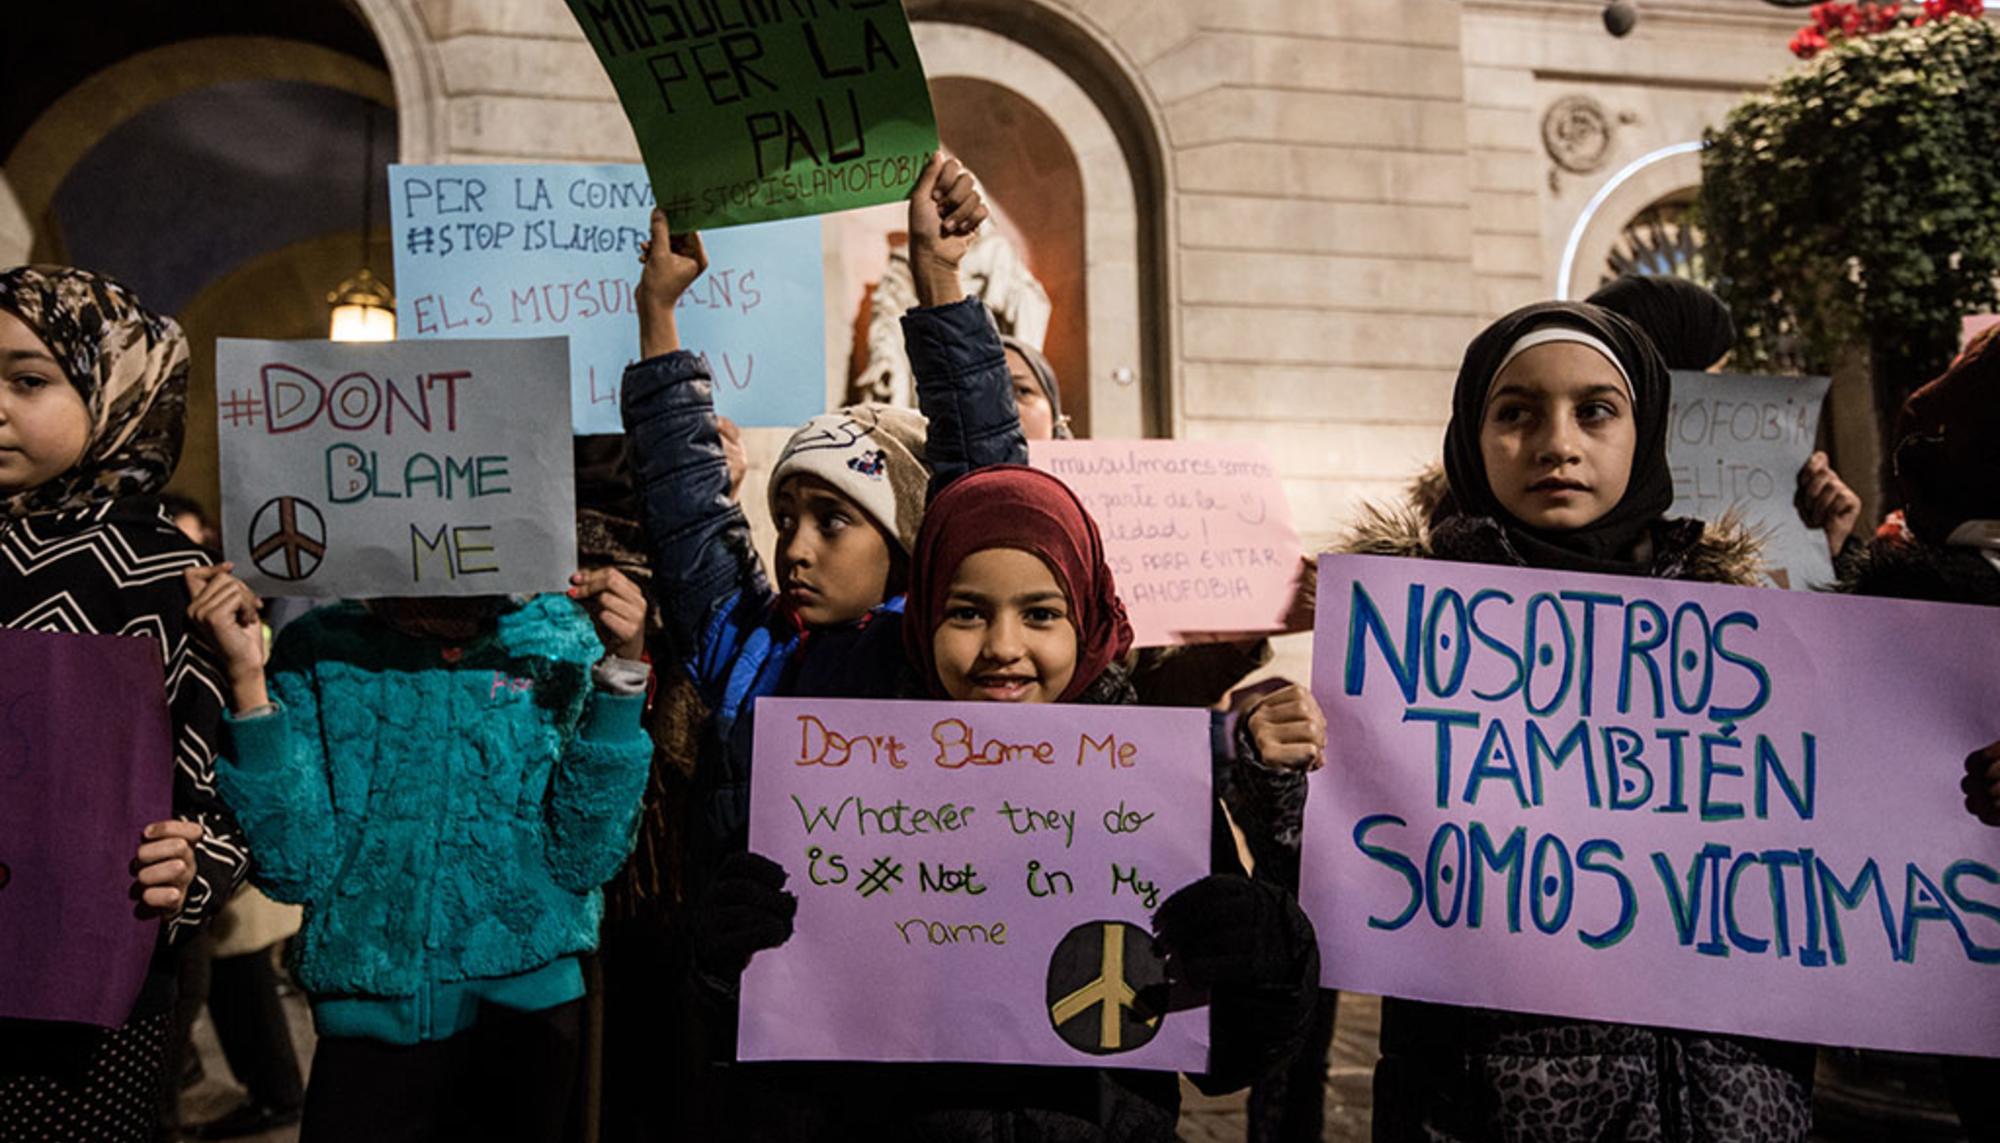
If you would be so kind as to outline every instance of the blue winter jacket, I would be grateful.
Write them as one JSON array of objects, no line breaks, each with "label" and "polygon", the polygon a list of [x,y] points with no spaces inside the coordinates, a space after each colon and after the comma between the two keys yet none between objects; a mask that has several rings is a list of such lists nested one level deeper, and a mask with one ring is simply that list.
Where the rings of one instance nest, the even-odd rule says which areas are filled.
[{"label": "blue winter jacket", "polygon": [[490,632],[459,647],[406,635],[352,602],[317,609],[283,629],[266,670],[276,713],[232,721],[233,748],[218,764],[221,788],[255,847],[257,884],[276,899],[305,905],[304,926],[291,951],[298,980],[310,993],[404,998],[450,982],[517,975],[596,946],[603,882],[616,873],[632,844],[652,750],[639,722],[644,697],[611,695],[592,683],[592,667],[604,650],[581,608],[562,595],[544,595],[500,616]]},{"label": "blue winter jacket", "polygon": [[[665,632],[711,714],[696,761],[691,853],[697,883],[723,852],[742,847],[748,820],[752,714],[756,697],[777,693],[835,697],[896,697],[904,665],[899,625],[903,599],[898,595],[852,625],[806,632],[781,604],[753,547],[748,520],[731,497],[707,363],[685,349],[630,365],[623,376],[622,410],[650,548],[653,594],[664,618]],[[931,493],[973,468],[1027,460],[999,336],[980,301],[969,299],[949,305],[914,310],[903,318],[905,339],[917,384],[920,409],[929,418],[925,459],[932,472]]]}]

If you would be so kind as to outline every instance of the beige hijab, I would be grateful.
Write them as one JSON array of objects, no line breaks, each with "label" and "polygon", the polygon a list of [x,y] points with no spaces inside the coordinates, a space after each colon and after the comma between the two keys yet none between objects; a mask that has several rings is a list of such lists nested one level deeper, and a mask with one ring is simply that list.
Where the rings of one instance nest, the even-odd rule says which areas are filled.
[{"label": "beige hijab", "polygon": [[11,518],[90,507],[114,499],[157,492],[173,474],[182,446],[189,357],[186,338],[174,320],[146,310],[126,287],[107,277],[68,267],[20,266],[0,272],[0,306],[21,318],[49,348],[86,404],[91,420],[87,443],[78,464],[50,482],[0,501]]}]

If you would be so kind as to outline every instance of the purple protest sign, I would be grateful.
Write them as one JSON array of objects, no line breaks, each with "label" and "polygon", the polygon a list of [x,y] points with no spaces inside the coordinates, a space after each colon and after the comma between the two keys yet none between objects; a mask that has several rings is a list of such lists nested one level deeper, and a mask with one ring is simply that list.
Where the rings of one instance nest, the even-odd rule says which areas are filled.
[{"label": "purple protest sign", "polygon": [[2000,610],[1360,556],[1323,556],[1319,578],[1314,689],[1329,718],[1329,766],[1313,777],[1306,821],[1302,900],[1318,928],[1326,986],[1453,1003],[1880,1049],[2000,1055],[2000,832],[1979,825],[1962,807],[1963,758],[2000,736]]},{"label": "purple protest sign", "polygon": [[137,916],[131,867],[144,825],[169,817],[173,766],[159,643],[149,638],[0,630],[0,762],[0,966],[0,1017],[118,1026],[128,1018],[161,928],[157,918]]},{"label": "purple protest sign", "polygon": [[744,1060],[952,1061],[1202,1071],[1207,1062],[1207,1009],[1162,1011],[1166,979],[1150,938],[1150,915],[1172,892],[1207,874],[1211,813],[1207,715],[1203,711],[1107,706],[876,702],[766,698],[757,704],[750,847],[785,866],[800,903],[793,937],[781,948],[757,954],[744,974],[738,1052]]}]

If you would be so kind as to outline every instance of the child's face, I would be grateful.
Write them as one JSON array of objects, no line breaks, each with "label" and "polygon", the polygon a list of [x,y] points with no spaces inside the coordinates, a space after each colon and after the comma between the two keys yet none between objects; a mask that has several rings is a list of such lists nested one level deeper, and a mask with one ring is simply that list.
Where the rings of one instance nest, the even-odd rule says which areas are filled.
[{"label": "child's face", "polygon": [[80,460],[88,439],[90,419],[86,406],[44,342],[14,313],[0,308],[0,495],[16,494],[39,486],[69,470]]},{"label": "child's face", "polygon": [[989,548],[967,557],[957,569],[947,594],[944,618],[933,634],[933,653],[939,677],[950,698],[966,701],[1055,702],[1069,684],[1076,668],[1077,632],[1070,619],[1068,601],[1049,567],[1037,555],[1011,548]]},{"label": "child's face", "polygon": [[1609,512],[1624,496],[1636,447],[1636,422],[1625,382],[1616,367],[1590,346],[1557,341],[1530,348],[1514,359],[1493,382],[1480,428],[1480,443],[1488,480],[1502,507],[1524,524],[1541,529],[1566,530],[1584,527]]},{"label": "child's face", "polygon": [[789,605],[807,627],[833,626],[857,620],[885,600],[892,563],[888,539],[864,511],[825,482],[806,474],[787,478],[774,499],[778,588]]},{"label": "child's face", "polygon": [[1028,440],[1048,440],[1054,437],[1055,415],[1047,396],[1027,360],[1016,350],[1007,348],[1005,355],[1024,437]]}]

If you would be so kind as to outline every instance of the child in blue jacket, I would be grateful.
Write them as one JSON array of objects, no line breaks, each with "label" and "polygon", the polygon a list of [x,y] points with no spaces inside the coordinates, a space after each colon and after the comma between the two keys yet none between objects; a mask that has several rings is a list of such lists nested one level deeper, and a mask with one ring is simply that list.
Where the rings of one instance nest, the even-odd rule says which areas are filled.
[{"label": "child in blue jacket", "polygon": [[292,947],[292,967],[310,997],[319,1038],[304,1112],[303,1141],[472,1138],[559,1139],[576,1077],[583,979],[577,956],[596,947],[603,883],[615,874],[630,848],[652,749],[639,721],[650,671],[643,659],[644,597],[613,568],[577,573],[567,597],[378,600],[319,608],[284,628],[265,668],[254,593],[220,567],[199,578],[190,614],[227,660],[232,748],[218,768],[222,789],[258,851],[256,881],[273,899],[305,905],[304,927]]},{"label": "child in blue jacket", "polygon": [[655,210],[639,293],[642,359],[623,376],[622,411],[651,549],[652,589],[674,655],[695,681],[711,717],[696,761],[690,847],[690,895],[697,895],[723,855],[742,848],[748,813],[750,714],[756,698],[773,693],[882,698],[892,694],[902,658],[893,623],[880,620],[901,610],[908,560],[928,491],[975,467],[1025,461],[1026,454],[999,344],[981,303],[964,297],[957,268],[987,212],[969,172],[941,157],[931,161],[912,196],[909,228],[920,306],[903,320],[923,413],[869,404],[814,418],[789,440],[770,478],[771,510],[778,529],[775,586],[753,548],[747,519],[732,497],[706,360],[680,347],[673,306],[708,264],[698,235],[672,236],[664,212]]}]

